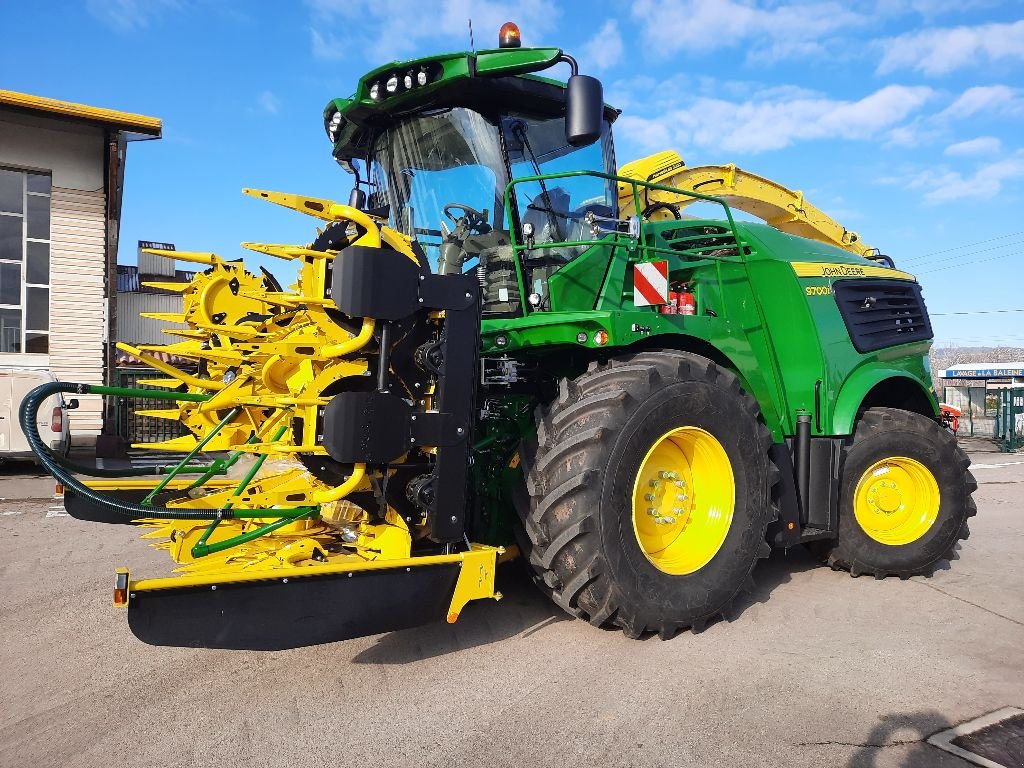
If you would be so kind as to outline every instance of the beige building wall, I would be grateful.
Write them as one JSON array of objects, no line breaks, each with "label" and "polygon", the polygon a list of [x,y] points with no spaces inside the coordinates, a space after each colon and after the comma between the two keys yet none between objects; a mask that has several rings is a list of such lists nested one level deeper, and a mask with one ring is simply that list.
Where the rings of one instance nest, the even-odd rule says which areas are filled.
[{"label": "beige building wall", "polygon": [[[104,345],[109,332],[105,295],[106,266],[105,253],[106,233],[105,229],[104,132],[102,128],[0,111],[0,166],[52,174],[50,248],[50,334],[48,354],[0,354],[0,366],[49,369],[59,380],[103,384]],[[101,402],[98,396],[79,397],[81,408],[71,412],[70,428],[75,443],[91,442],[101,429]]]},{"label": "beige building wall", "polygon": [[[50,369],[59,380],[103,385],[103,365],[108,323],[105,295],[105,199],[103,193],[53,186],[51,212]],[[80,408],[71,412],[71,429],[73,438],[98,435],[102,425],[101,397],[80,395]]]}]

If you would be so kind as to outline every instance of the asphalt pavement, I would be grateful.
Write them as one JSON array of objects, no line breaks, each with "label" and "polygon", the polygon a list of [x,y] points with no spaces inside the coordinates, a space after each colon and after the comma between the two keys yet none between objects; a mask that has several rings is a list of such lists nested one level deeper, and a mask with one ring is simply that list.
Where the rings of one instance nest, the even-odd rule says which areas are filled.
[{"label": "asphalt pavement", "polygon": [[802,551],[776,554],[755,571],[756,589],[739,603],[732,619],[664,642],[654,638],[638,641],[570,619],[537,593],[513,565],[501,574],[504,601],[471,603],[455,626],[436,625],[311,648],[277,652],[215,651],[148,647],[130,635],[123,612],[110,606],[113,568],[131,564],[134,575],[166,575],[172,566],[164,553],[148,549],[130,527],[83,523],[63,515],[46,495],[19,494],[10,471],[0,477],[0,767],[132,766],[471,766],[807,766],[948,768],[968,764],[925,743],[930,734],[1006,706],[1024,707],[1024,455],[1004,455],[978,440],[969,446],[976,465],[978,513],[958,560],[929,578],[873,580],[821,568]]}]

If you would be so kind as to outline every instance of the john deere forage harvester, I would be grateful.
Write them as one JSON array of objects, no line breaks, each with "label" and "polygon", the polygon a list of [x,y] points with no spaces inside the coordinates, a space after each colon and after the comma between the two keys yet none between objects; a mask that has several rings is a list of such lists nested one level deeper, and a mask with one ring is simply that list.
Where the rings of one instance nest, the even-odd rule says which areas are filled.
[{"label": "john deere forage harvester", "polygon": [[[569,614],[637,636],[701,626],[726,610],[770,548],[809,544],[833,567],[873,576],[928,574],[967,534],[975,486],[966,456],[940,426],[927,361],[932,332],[918,282],[791,190],[728,165],[689,168],[672,152],[616,169],[611,127],[619,112],[603,104],[601,85],[559,49],[518,47],[518,31],[506,24],[500,49],[434,56],[381,67],[362,78],[352,98],[331,100],[323,116],[335,159],[356,177],[349,203],[252,190],[246,193],[319,219],[323,226],[308,245],[242,244],[298,266],[298,281],[290,287],[211,253],[172,253],[206,268],[189,285],[157,284],[183,294],[183,313],[162,318],[188,324],[173,345],[122,348],[160,372],[143,394],[167,404],[144,415],[183,422],[187,436],[142,447],[180,454],[160,475],[80,480],[73,473],[98,474],[49,453],[34,430],[34,412],[53,391],[125,396],[125,389],[67,383],[43,385],[26,400],[21,418],[42,462],[65,485],[67,509],[81,519],[137,524],[180,565],[177,577],[139,579],[119,569],[114,594],[138,637],[155,644],[274,648],[330,641],[457,617],[469,600],[500,597],[493,586],[496,564],[520,554],[541,589]],[[572,69],[566,84],[536,76],[557,64]],[[767,220],[760,225],[734,219],[733,206]]]}]

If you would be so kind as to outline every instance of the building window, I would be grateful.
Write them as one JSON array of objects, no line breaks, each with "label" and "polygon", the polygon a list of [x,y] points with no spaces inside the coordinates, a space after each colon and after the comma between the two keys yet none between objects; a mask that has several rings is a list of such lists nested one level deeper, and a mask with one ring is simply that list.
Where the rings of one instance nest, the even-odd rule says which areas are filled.
[{"label": "building window", "polygon": [[50,254],[50,213],[51,175],[0,167],[0,353],[48,353],[49,332]]}]

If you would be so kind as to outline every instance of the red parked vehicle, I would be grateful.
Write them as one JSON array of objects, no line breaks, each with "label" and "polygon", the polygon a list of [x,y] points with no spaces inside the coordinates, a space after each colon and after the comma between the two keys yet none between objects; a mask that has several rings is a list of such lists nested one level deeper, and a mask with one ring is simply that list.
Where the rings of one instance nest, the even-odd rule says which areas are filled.
[{"label": "red parked vehicle", "polygon": [[962,411],[955,407],[945,403],[940,403],[940,415],[941,421],[944,427],[956,435],[959,427],[959,420],[962,415]]}]

